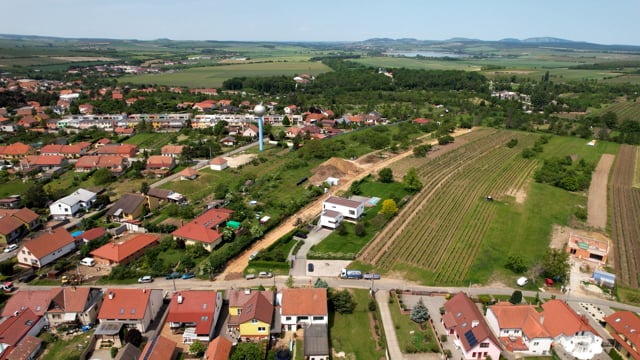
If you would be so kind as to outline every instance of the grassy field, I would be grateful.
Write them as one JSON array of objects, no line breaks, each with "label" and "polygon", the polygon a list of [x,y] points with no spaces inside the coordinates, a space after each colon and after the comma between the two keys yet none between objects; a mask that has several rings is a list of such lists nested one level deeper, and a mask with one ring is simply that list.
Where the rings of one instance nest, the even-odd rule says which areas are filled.
[{"label": "grassy field", "polygon": [[377,359],[384,358],[384,351],[376,349],[376,344],[370,332],[369,312],[367,306],[370,298],[368,290],[361,289],[351,290],[357,306],[352,314],[340,314],[330,311],[329,316],[329,347],[337,352],[343,351],[347,354],[354,354],[356,359]]},{"label": "grassy field", "polygon": [[165,134],[156,133],[150,132],[152,133],[138,133],[124,141],[124,143],[138,146],[139,148],[156,149],[159,151],[161,147],[170,143],[173,136],[168,136]]},{"label": "grassy field", "polygon": [[39,336],[43,341],[47,343],[43,354],[40,358],[44,360],[75,359],[79,358],[87,344],[93,333],[93,329],[88,332],[77,335],[68,340],[54,339],[50,333],[45,332]]},{"label": "grassy field", "polygon": [[291,76],[303,73],[309,73],[315,75],[332,70],[319,62],[299,61],[283,61],[276,62],[236,64],[206,67],[197,67],[171,73],[165,73],[154,75],[150,74],[130,76],[126,76],[119,79],[120,82],[130,82],[136,84],[159,84],[173,86],[206,87],[220,87],[224,80],[235,77],[272,76],[282,75]]}]

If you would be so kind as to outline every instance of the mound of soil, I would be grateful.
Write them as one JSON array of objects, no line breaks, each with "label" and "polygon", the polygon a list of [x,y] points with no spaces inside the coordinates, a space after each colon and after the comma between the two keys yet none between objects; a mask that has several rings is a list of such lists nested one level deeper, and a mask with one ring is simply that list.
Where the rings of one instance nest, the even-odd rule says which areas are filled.
[{"label": "mound of soil", "polygon": [[311,171],[314,174],[308,179],[313,185],[318,185],[325,181],[328,177],[341,178],[359,173],[361,170],[359,166],[350,161],[334,157],[326,161]]}]

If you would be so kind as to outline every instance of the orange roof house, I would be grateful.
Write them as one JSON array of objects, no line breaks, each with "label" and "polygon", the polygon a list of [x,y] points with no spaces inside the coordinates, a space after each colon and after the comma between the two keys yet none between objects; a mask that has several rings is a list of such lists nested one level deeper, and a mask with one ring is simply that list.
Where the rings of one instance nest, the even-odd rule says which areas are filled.
[{"label": "orange roof house", "polygon": [[147,342],[139,358],[139,359],[150,360],[172,360],[178,357],[176,351],[177,343],[164,336],[160,335],[153,338]]},{"label": "orange roof house", "polygon": [[35,314],[30,309],[26,309],[23,311],[12,314],[0,324],[0,337],[4,346],[0,352],[0,357],[7,360],[7,350],[11,350],[17,346],[25,336],[32,332],[36,334],[41,330],[45,323],[42,317]]},{"label": "orange roof house", "polygon": [[542,316],[546,319],[554,319],[554,321],[545,321],[545,327],[553,338],[556,346],[562,346],[567,353],[579,359],[590,359],[603,351],[602,346],[602,338],[599,337],[597,332],[590,326],[586,315],[579,315],[568,306],[565,302],[556,299],[545,302],[542,306],[543,308]]},{"label": "orange roof house", "polygon": [[227,360],[230,356],[232,345],[231,341],[222,336],[219,336],[209,343],[207,350],[204,357],[205,360]]},{"label": "orange roof house", "polygon": [[128,158],[135,157],[138,151],[138,147],[136,145],[128,144],[110,144],[101,147],[97,149],[97,155],[114,155],[123,156]]},{"label": "orange roof house", "polygon": [[218,231],[219,226],[224,225],[231,217],[234,211],[226,209],[210,209],[192,221],[179,228],[172,233],[175,240],[184,240],[189,245],[193,245],[201,242],[207,251],[212,251],[222,240],[221,230]]},{"label": "orange roof house", "polygon": [[182,145],[166,145],[161,148],[161,155],[166,156],[177,158],[181,156],[185,147]]},{"label": "orange roof house", "polygon": [[108,288],[105,293],[103,302],[98,313],[98,319],[100,323],[96,330],[96,333],[107,333],[109,328],[114,328],[116,336],[122,326],[130,327],[134,327],[143,333],[146,331],[151,323],[156,317],[163,303],[163,290],[159,289],[119,288]]},{"label": "orange roof house", "polygon": [[65,324],[74,323],[72,324],[80,323],[84,325],[95,324],[99,308],[103,299],[103,294],[101,289],[92,287],[62,287],[51,289],[51,301],[46,314],[49,324],[54,327]]},{"label": "orange roof house", "polygon": [[[544,326],[544,318],[532,305],[513,305],[508,302],[502,302],[488,308],[486,316],[487,322],[495,335],[497,335],[502,344],[508,351],[534,355],[548,355],[553,342],[553,338]],[[549,319],[546,321],[553,321],[553,319]]]},{"label": "orange roof house", "polygon": [[184,328],[183,335],[183,343],[191,343],[196,340],[204,342],[209,342],[213,337],[214,330],[219,319],[220,311],[223,301],[221,293],[213,290],[187,290],[174,293],[172,297],[166,321],[168,321],[172,330]]},{"label": "orange roof house", "polygon": [[140,234],[126,241],[115,243],[108,243],[91,252],[91,254],[97,263],[106,266],[124,264],[128,263],[143,255],[146,248],[157,245],[159,240],[159,236],[148,234]]},{"label": "orange roof house", "polygon": [[7,301],[0,315],[3,318],[25,310],[29,309],[39,316],[44,316],[49,307],[51,300],[53,294],[51,290],[42,290],[38,289],[36,290],[20,290],[14,293]]},{"label": "orange roof house", "polygon": [[175,168],[176,164],[175,160],[173,157],[158,155],[151,155],[147,160],[146,166],[145,173],[151,173],[155,174],[159,176],[165,176],[170,174],[172,169]]},{"label": "orange roof house", "polygon": [[20,142],[17,142],[12,144],[8,145],[4,148],[3,154],[6,159],[15,159],[22,158],[28,155],[35,155],[35,150],[29,145],[24,144]]},{"label": "orange roof house", "polygon": [[210,169],[213,170],[221,171],[227,168],[228,166],[228,162],[225,158],[221,157],[217,157],[215,158],[210,160],[209,165],[210,165]]},{"label": "orange roof house", "polygon": [[432,121],[431,120],[426,118],[415,118],[414,120],[413,118],[413,123],[416,124],[423,125],[427,124]]},{"label": "orange roof house", "polygon": [[29,267],[40,268],[68,254],[76,249],[76,245],[75,241],[69,232],[63,228],[59,228],[45,233],[32,240],[26,242],[19,248],[17,256],[19,265]]},{"label": "orange roof house", "polygon": [[604,318],[606,325],[606,330],[610,333],[614,340],[614,348],[622,355],[624,359],[629,359],[640,360],[640,318],[634,313],[630,311],[617,311]]},{"label": "orange roof house", "polygon": [[182,180],[194,180],[198,175],[198,171],[192,168],[188,167],[184,169],[179,173],[181,181]]},{"label": "orange roof house", "polygon": [[281,311],[281,322],[283,329],[290,331],[294,331],[303,326],[307,326],[313,324],[328,324],[327,288],[286,288],[282,290]]},{"label": "orange roof house", "polygon": [[91,172],[93,169],[106,168],[110,170],[112,174],[116,176],[122,174],[127,168],[129,163],[126,157],[115,155],[86,155],[78,159],[75,165],[75,171],[80,172]]}]

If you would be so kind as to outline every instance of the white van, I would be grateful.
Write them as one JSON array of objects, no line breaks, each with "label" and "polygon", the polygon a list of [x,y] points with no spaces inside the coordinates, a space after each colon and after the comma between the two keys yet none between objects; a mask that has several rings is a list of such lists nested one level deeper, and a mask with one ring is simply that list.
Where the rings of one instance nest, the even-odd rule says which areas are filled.
[{"label": "white van", "polygon": [[518,286],[522,287],[528,284],[528,279],[525,277],[519,277],[516,282]]},{"label": "white van", "polygon": [[80,262],[81,265],[83,265],[91,267],[95,265],[95,261],[93,258],[85,257],[87,258],[83,258]]}]

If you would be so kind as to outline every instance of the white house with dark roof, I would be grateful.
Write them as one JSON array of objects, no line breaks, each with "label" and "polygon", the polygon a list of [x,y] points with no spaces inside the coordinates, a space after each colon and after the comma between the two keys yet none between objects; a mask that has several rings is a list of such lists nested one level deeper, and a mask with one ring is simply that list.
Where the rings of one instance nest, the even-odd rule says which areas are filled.
[{"label": "white house with dark roof", "polygon": [[97,198],[97,194],[93,192],[81,188],[70,194],[56,201],[49,206],[51,215],[55,219],[64,219],[72,216],[80,211],[86,210],[92,207]]},{"label": "white house with dark roof", "polygon": [[326,212],[328,210],[339,212],[344,218],[352,220],[356,220],[361,217],[364,211],[364,202],[357,201],[343,198],[335,196],[331,196],[323,202],[323,212]]},{"label": "white house with dark roof", "polygon": [[324,210],[321,215],[320,222],[320,226],[334,229],[340,225],[343,220],[344,216],[340,212],[332,210]]}]

